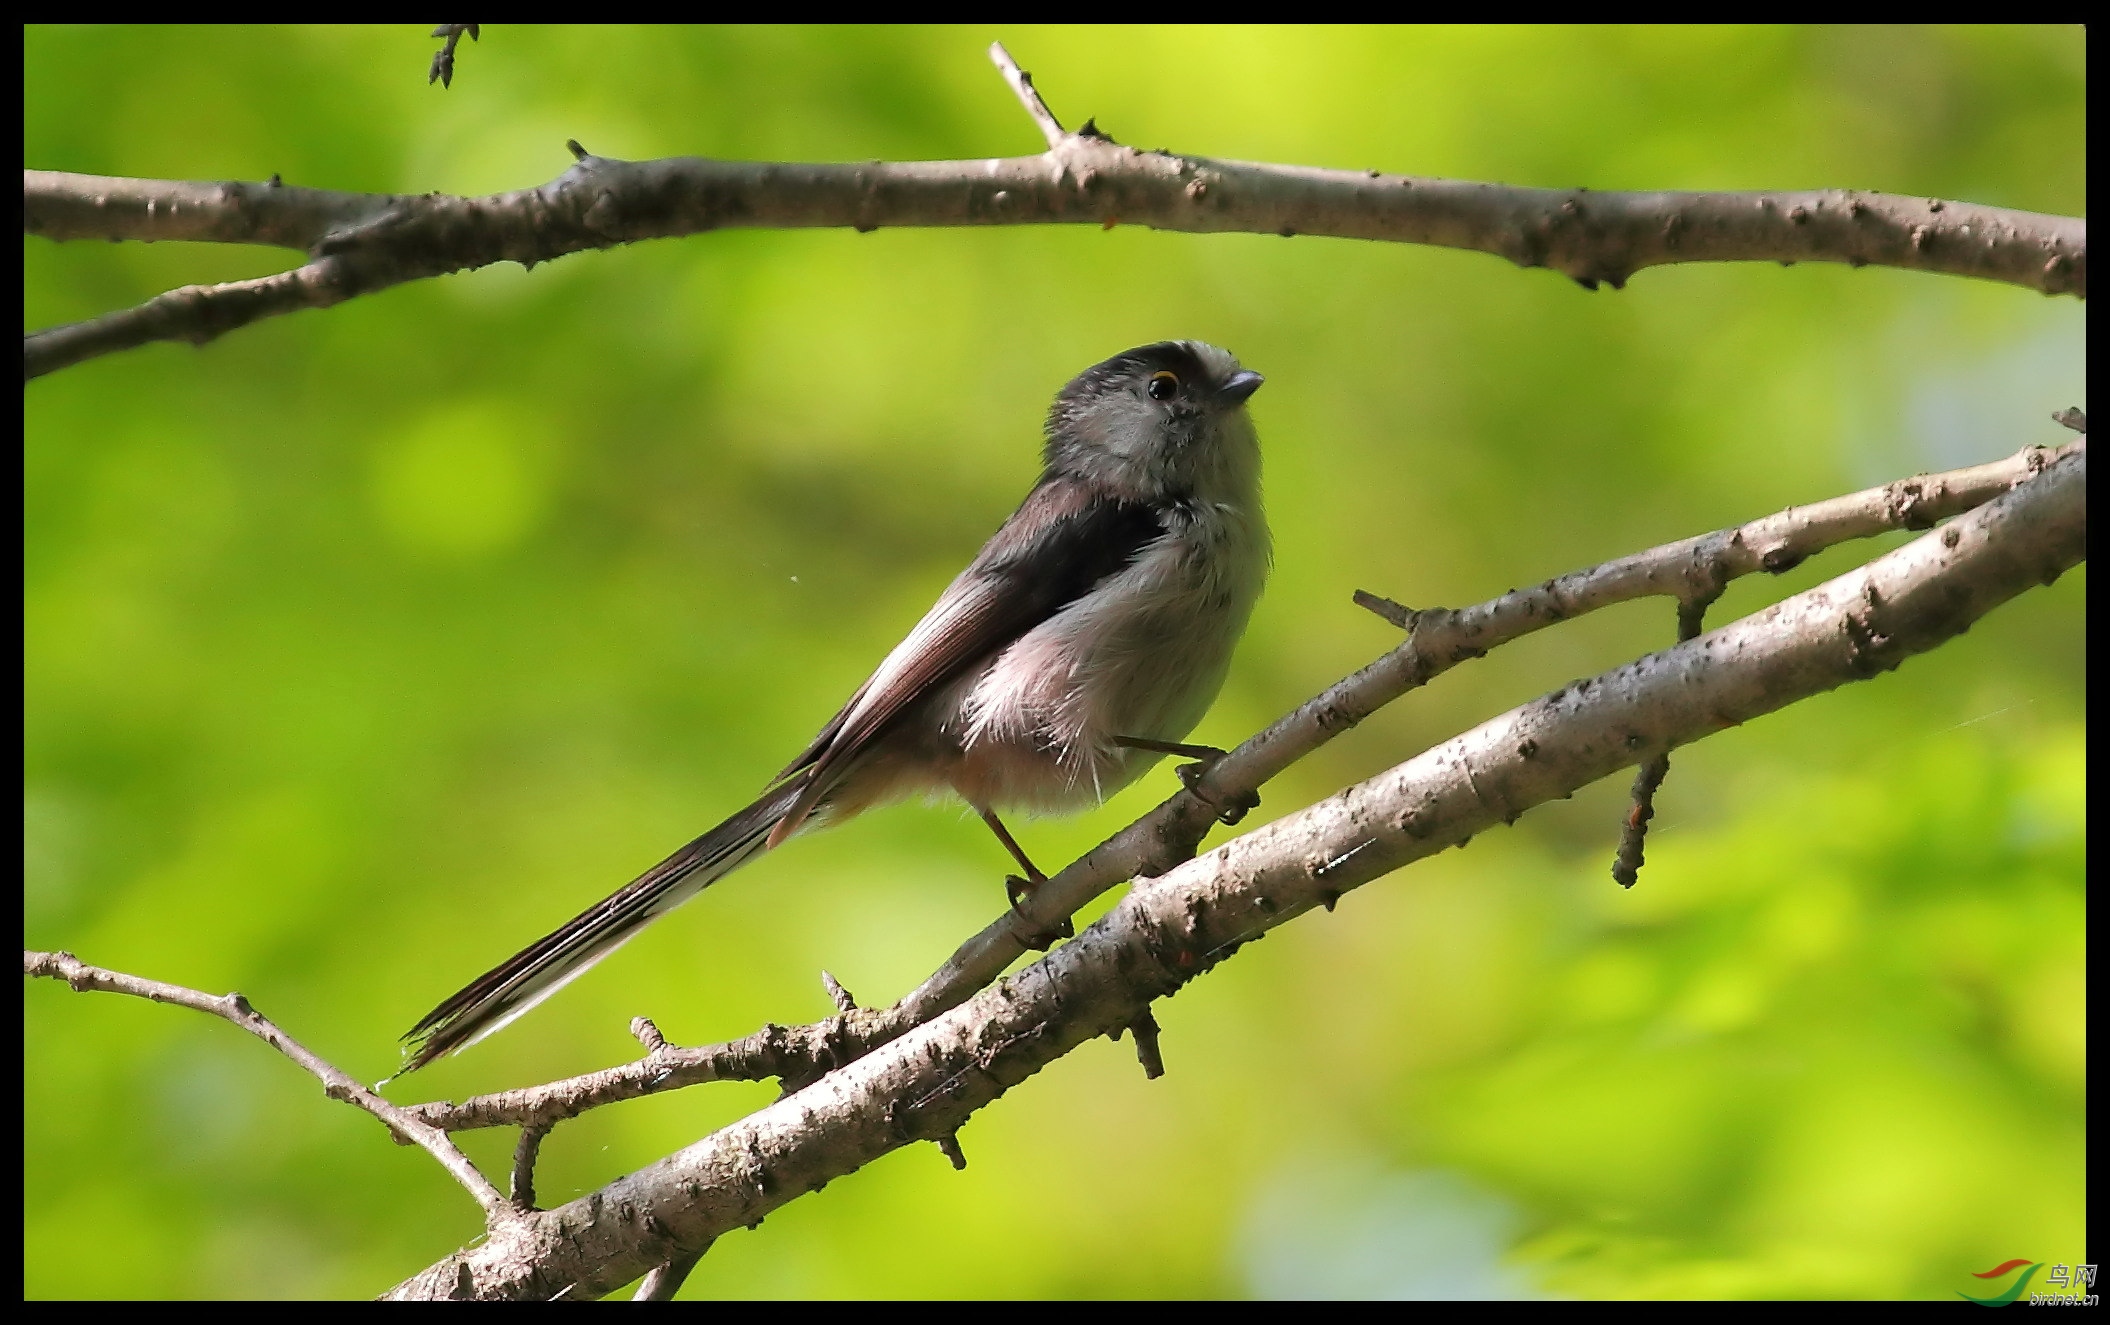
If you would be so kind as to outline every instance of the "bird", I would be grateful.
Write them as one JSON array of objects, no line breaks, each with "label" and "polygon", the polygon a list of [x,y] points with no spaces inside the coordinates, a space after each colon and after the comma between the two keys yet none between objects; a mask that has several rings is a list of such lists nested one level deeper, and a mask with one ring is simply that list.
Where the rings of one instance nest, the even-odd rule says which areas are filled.
[{"label": "bird", "polygon": [[835,715],[757,798],[620,889],[445,999],[404,1035],[407,1073],[498,1032],[589,969],[661,915],[793,836],[843,822],[877,805],[910,797],[956,797],[977,812],[1025,874],[1005,880],[1014,906],[1044,879],[997,812],[1074,813],[1128,785],[1166,754],[1208,759],[1223,752],[1182,742],[1215,700],[1272,564],[1260,489],[1260,446],[1246,403],[1265,380],[1226,351],[1196,340],[1171,340],[1130,349],[1083,370],[1057,392],[1046,419],[1042,473],[1020,505]]}]

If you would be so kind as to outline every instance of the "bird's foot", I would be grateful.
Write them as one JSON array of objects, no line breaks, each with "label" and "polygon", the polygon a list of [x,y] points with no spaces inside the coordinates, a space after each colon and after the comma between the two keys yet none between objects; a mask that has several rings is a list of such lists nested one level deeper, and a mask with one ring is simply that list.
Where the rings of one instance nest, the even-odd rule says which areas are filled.
[{"label": "bird's foot", "polygon": [[1186,789],[1204,802],[1216,808],[1218,821],[1227,826],[1235,825],[1261,803],[1257,792],[1247,792],[1221,799],[1204,795],[1196,789],[1199,782],[1229,752],[1213,746],[1143,740],[1139,738],[1120,738],[1120,743],[1134,748],[1193,759],[1197,762],[1177,766],[1174,771]]},{"label": "bird's foot", "polygon": [[1224,798],[1209,797],[1196,790],[1197,784],[1226,752],[1216,751],[1214,756],[1200,762],[1178,766],[1175,771],[1185,787],[1199,799],[1218,808],[1217,820],[1225,826],[1235,826],[1253,809],[1260,805],[1261,799],[1257,792],[1247,792]]},{"label": "bird's foot", "polygon": [[1014,910],[1031,897],[1039,881],[1030,880],[1018,875],[1007,875],[1004,882],[1008,900]]},{"label": "bird's foot", "polygon": [[1057,940],[1074,937],[1074,927],[1069,918],[1065,916],[1052,926],[1041,926],[1027,915],[1023,908],[1030,901],[1040,885],[1048,881],[1036,871],[1036,877],[1029,878],[1008,874],[1005,879],[1006,893],[1011,905],[1014,933],[1025,947],[1044,952]]}]

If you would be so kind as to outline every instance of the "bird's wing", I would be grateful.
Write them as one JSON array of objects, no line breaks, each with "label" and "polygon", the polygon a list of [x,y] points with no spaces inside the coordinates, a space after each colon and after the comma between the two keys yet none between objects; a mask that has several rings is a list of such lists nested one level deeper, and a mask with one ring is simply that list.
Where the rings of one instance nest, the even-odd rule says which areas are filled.
[{"label": "bird's wing", "polygon": [[1096,494],[1072,478],[1045,477],[975,559],[780,778],[811,771],[804,793],[771,834],[772,847],[790,835],[833,785],[832,773],[845,769],[912,706],[980,662],[997,653],[1126,566],[1166,531],[1157,513],[1149,506]]},{"label": "bird's wing", "polygon": [[415,1045],[404,1071],[413,1070],[503,1027],[607,955],[655,918],[790,834],[833,785],[834,777],[917,701],[1003,648],[1120,569],[1164,532],[1151,508],[1092,496],[1071,480],[1044,480],[924,618],[763,797],[551,934],[520,952],[435,1008],[407,1036]]}]

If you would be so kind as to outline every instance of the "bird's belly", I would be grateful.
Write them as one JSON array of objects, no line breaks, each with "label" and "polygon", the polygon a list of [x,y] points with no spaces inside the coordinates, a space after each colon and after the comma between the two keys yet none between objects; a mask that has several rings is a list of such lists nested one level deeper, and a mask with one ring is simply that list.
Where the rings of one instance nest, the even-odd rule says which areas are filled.
[{"label": "bird's belly", "polygon": [[1191,540],[1168,539],[1122,572],[1024,636],[953,689],[950,729],[959,741],[952,786],[973,805],[1059,811],[1093,805],[1128,784],[1161,757],[1119,745],[1120,736],[1175,742],[1189,733],[1215,699],[1265,573],[1265,544],[1251,558],[1225,557],[1222,548],[1201,549]]}]

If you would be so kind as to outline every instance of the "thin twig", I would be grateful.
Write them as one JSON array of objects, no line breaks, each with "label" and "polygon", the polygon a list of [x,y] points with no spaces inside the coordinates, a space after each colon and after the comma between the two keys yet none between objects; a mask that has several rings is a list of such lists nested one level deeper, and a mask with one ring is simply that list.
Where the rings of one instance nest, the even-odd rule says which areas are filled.
[{"label": "thin twig", "polygon": [[[1621,834],[1611,871],[1614,880],[1624,889],[1634,886],[1645,860],[1645,845],[1648,825],[1655,815],[1654,799],[1666,778],[1670,761],[1667,752],[1642,763],[1630,791],[1630,809],[1623,822]],[[1678,638],[1680,643],[1696,638],[1703,632],[1705,612],[1722,593],[1721,584],[1711,582],[1677,604]]]},{"label": "thin twig", "polygon": [[511,1172],[511,1200],[515,1207],[524,1212],[535,1210],[534,1170],[539,1157],[540,1146],[553,1124],[530,1124],[522,1128],[516,1145]]},{"label": "thin twig", "polygon": [[1001,72],[1026,110],[1042,133],[1050,149],[1058,148],[1069,135],[1048,107],[1032,80],[1031,74],[1019,67],[1001,42],[993,42],[988,50],[988,56]]},{"label": "thin twig", "polygon": [[781,1080],[788,1093],[898,1036],[910,1026],[891,1012],[862,1010],[808,1025],[789,1027],[771,1025],[735,1041],[692,1048],[669,1045],[647,1018],[635,1018],[631,1027],[648,1050],[645,1056],[619,1066],[540,1085],[475,1097],[457,1104],[439,1101],[406,1107],[409,1114],[448,1132],[512,1125],[553,1124],[605,1105],[711,1082]]},{"label": "thin twig", "polygon": [[317,1079],[328,1097],[352,1104],[382,1121],[398,1139],[423,1147],[478,1201],[492,1227],[513,1216],[513,1206],[452,1142],[446,1133],[383,1098],[314,1053],[255,1010],[239,992],[216,997],[191,989],[88,965],[70,953],[24,950],[24,976],[60,979],[77,992],[113,992],[189,1008],[223,1019],[264,1041]]},{"label": "thin twig", "polygon": [[1412,630],[1417,614],[1414,610],[1387,598],[1358,589],[1353,594],[1353,602],[1401,629]]},{"label": "thin twig", "polygon": [[25,379],[109,353],[163,341],[183,341],[202,346],[226,332],[261,319],[303,309],[326,308],[359,292],[342,261],[326,258],[274,275],[207,286],[187,286],[158,296],[132,308],[34,334],[35,352],[25,349]]},{"label": "thin twig", "polygon": [[858,1012],[859,1008],[850,992],[829,971],[823,970],[821,974],[822,984],[839,1012],[845,1016]]},{"label": "thin twig", "polygon": [[1630,791],[1630,807],[1622,825],[1622,831],[1611,871],[1613,879],[1623,888],[1632,888],[1645,861],[1644,849],[1648,824],[1654,816],[1654,797],[1667,774],[1670,757],[1666,754],[1657,756],[1641,765]]},{"label": "thin twig", "polygon": [[675,1258],[656,1267],[646,1274],[632,1300],[637,1301],[671,1301],[705,1252],[699,1251]]},{"label": "thin twig", "polygon": [[433,56],[428,73],[428,85],[435,80],[441,82],[443,89],[451,87],[451,79],[454,68],[456,47],[462,35],[467,34],[472,41],[479,40],[479,24],[441,24],[433,29],[430,35],[435,38],[445,38],[445,46]]},{"label": "thin twig", "polygon": [[1147,1080],[1156,1080],[1164,1075],[1164,1066],[1160,1049],[1160,1027],[1147,1004],[1137,1017],[1129,1024],[1128,1029],[1133,1038],[1135,1053]]}]

